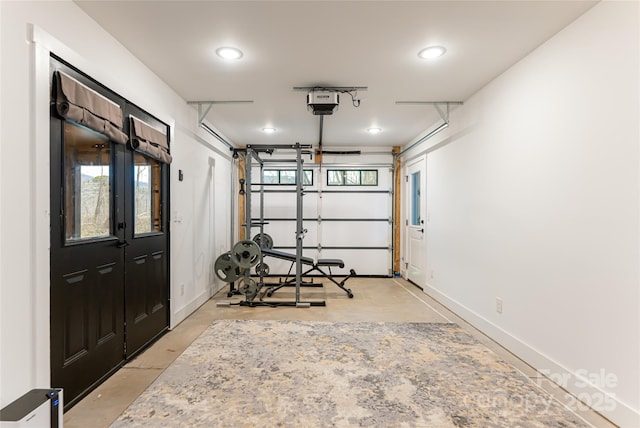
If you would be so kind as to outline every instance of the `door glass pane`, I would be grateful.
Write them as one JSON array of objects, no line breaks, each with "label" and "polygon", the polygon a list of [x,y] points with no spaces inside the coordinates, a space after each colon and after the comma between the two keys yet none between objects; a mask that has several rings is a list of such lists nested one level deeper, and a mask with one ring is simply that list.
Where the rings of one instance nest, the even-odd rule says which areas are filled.
[{"label": "door glass pane", "polygon": [[376,170],[364,170],[360,172],[362,173],[362,185],[371,186],[377,186],[378,184],[378,171]]},{"label": "door glass pane", "polygon": [[411,175],[411,202],[412,206],[411,213],[411,225],[418,226],[420,222],[420,172],[419,170]]},{"label": "door glass pane", "polygon": [[263,182],[267,184],[279,184],[279,171],[277,170],[264,170],[263,173]]},{"label": "door glass pane", "polygon": [[161,232],[161,208],[160,204],[161,192],[161,165],[159,161],[147,157],[137,152],[134,155],[134,214],[135,218],[134,227],[134,235],[157,232]]},{"label": "door glass pane", "polygon": [[328,170],[327,181],[328,181],[328,185],[343,185],[344,176],[343,175],[343,171],[337,170]]},{"label": "door glass pane", "polygon": [[296,171],[294,170],[281,170],[280,173],[280,184],[296,184]]},{"label": "door glass pane", "polygon": [[309,186],[313,185],[313,171],[311,170],[304,170],[303,173],[303,185],[307,185]]},{"label": "door glass pane", "polygon": [[65,240],[71,242],[85,239],[105,237],[111,235],[111,224],[111,158],[110,143],[107,137],[87,129],[64,121],[64,206]]},{"label": "door glass pane", "polygon": [[361,178],[359,169],[355,171],[351,171],[347,170],[349,171],[344,171],[345,183],[345,185],[359,185],[361,184],[360,179]]}]

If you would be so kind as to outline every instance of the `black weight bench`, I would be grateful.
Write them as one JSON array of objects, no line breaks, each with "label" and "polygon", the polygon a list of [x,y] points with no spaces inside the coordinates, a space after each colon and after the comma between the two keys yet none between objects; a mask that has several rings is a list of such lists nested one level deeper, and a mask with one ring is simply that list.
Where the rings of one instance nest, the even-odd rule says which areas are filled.
[{"label": "black weight bench", "polygon": [[[302,273],[302,277],[308,276],[311,272],[316,271],[346,292],[349,298],[353,298],[353,294],[351,290],[343,287],[347,280],[357,274],[352,268],[349,275],[339,282],[335,279],[331,271],[332,267],[344,268],[344,261],[340,259],[320,259],[316,262],[313,258],[301,256],[300,260],[302,264],[311,267]],[[276,258],[292,262],[287,275],[282,283],[270,287],[267,291],[267,296],[271,296],[276,291],[284,286],[294,284],[296,279],[288,279],[296,262],[296,255],[280,251],[267,248],[261,248],[262,255]],[[328,273],[323,270],[323,267],[328,268]]]}]

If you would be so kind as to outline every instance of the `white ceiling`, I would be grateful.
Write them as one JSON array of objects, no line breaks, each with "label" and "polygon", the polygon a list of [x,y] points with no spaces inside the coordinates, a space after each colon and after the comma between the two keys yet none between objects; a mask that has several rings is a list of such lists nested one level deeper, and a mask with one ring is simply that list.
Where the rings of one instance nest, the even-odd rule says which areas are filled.
[{"label": "white ceiling", "polygon": [[[323,146],[381,146],[404,145],[440,120],[433,106],[397,105],[395,101],[463,101],[593,6],[595,1],[205,1],[75,1],[79,6],[186,100],[254,100],[253,104],[214,105],[206,119],[235,144],[287,144],[297,142],[317,145],[319,136],[319,117],[306,110],[306,93],[293,91],[293,86],[366,86],[369,90],[358,93],[362,106],[353,108],[349,95],[342,94],[338,111],[324,119]],[[442,58],[429,61],[418,58],[417,52],[430,45],[444,45],[448,51]],[[220,46],[233,46],[243,50],[244,58],[233,62],[222,60],[214,54]],[[374,136],[365,131],[371,127],[381,127],[383,132]],[[276,133],[268,135],[261,131],[266,126],[278,128]]]}]

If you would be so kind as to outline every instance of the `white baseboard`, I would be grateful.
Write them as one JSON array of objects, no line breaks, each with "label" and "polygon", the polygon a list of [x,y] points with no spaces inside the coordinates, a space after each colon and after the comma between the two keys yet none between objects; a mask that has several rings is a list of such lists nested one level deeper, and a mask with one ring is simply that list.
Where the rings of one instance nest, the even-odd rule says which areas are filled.
[{"label": "white baseboard", "polygon": [[213,294],[211,289],[208,288],[203,291],[197,296],[189,302],[176,311],[172,310],[170,320],[170,329],[174,328],[207,301]]},{"label": "white baseboard", "polygon": [[446,307],[528,364],[571,393],[577,398],[574,404],[583,408],[588,405],[608,419],[623,428],[640,428],[640,411],[619,400],[614,394],[606,392],[589,382],[588,375],[579,370],[575,371],[569,370],[560,363],[555,361],[462,304],[446,295],[427,283],[422,291]]}]

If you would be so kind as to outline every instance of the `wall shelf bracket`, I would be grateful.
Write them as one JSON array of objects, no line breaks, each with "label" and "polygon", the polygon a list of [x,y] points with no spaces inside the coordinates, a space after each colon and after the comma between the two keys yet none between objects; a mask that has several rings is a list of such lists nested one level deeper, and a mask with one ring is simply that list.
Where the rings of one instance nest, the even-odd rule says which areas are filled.
[{"label": "wall shelf bracket", "polygon": [[437,127],[400,152],[401,153],[394,154],[394,157],[399,157],[419,144],[430,138],[445,128],[449,126],[450,110],[451,105],[463,105],[463,101],[396,101],[396,104],[401,105],[433,105],[443,122]]},{"label": "wall shelf bracket", "polygon": [[[448,124],[449,120],[450,107],[453,105],[463,105],[463,101],[396,101],[396,104],[401,105],[432,105],[436,110],[444,122]],[[443,112],[443,107],[445,109]]]},{"label": "wall shelf bracket", "polygon": [[192,105],[198,105],[198,125],[202,125],[205,118],[210,111],[214,104],[249,104],[255,102],[252,100],[239,100],[219,101],[215,101],[212,100],[208,101],[188,101],[187,104]]}]

